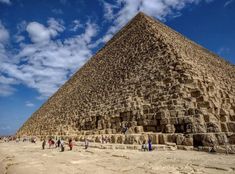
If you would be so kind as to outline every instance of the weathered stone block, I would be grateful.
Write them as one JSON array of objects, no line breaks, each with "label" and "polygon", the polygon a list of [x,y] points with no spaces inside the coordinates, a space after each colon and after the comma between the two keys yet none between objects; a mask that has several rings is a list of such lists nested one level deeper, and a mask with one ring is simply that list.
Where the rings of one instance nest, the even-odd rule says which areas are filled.
[{"label": "weathered stone block", "polygon": [[224,132],[228,132],[228,128],[226,123],[221,123],[221,131]]},{"label": "weathered stone block", "polygon": [[191,137],[187,138],[185,138],[182,143],[182,145],[189,146],[193,146],[193,138]]},{"label": "weathered stone block", "polygon": [[219,124],[215,122],[208,122],[207,124],[206,122],[207,132],[221,132],[221,130]]},{"label": "weathered stone block", "polygon": [[231,132],[235,132],[235,122],[228,122],[227,125],[229,131]]},{"label": "weathered stone block", "polygon": [[185,138],[183,134],[177,134],[176,141],[177,146],[178,145],[182,145],[183,142]]}]

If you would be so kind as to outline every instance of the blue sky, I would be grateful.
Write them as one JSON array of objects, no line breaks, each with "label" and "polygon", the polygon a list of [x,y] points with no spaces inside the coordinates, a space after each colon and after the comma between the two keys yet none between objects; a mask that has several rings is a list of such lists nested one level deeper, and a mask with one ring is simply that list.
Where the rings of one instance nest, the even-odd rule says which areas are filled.
[{"label": "blue sky", "polygon": [[33,0],[0,0],[0,135],[15,133],[18,129],[30,116],[34,112],[75,72],[98,50],[124,25],[140,10],[151,16],[162,21],[167,25],[194,41],[222,57],[233,64],[235,64],[235,0],[119,0],[115,1],[109,0]]}]

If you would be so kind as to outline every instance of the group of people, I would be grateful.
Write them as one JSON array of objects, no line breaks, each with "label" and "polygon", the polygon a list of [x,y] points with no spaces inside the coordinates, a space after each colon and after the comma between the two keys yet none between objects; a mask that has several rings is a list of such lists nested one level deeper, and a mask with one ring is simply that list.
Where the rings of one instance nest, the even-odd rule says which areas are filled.
[{"label": "group of people", "polygon": [[152,147],[152,142],[150,138],[149,137],[147,144],[145,139],[142,144],[141,150],[146,151],[152,151],[153,150]]},{"label": "group of people", "polygon": [[[72,140],[73,139],[69,139],[67,143],[66,142],[65,143],[63,139],[59,139],[55,142],[52,138],[49,138],[47,143],[46,142],[45,138],[42,142],[42,149],[44,150],[46,145],[48,142],[48,145],[49,149],[54,148],[60,148],[60,152],[64,152],[65,148],[65,144],[67,144],[69,148],[70,151],[72,151],[74,144]],[[85,139],[85,149],[87,149],[89,145],[89,143],[88,139]]]},{"label": "group of people", "polygon": [[[60,148],[60,151],[63,152],[65,148],[64,145],[64,141],[63,139],[59,139],[55,142],[52,138],[49,138],[47,143],[46,142],[45,138],[42,142],[42,149],[44,150],[46,145],[48,142],[48,145],[49,149],[54,148]],[[73,145],[72,144],[72,138],[71,140],[70,138],[69,143],[70,150],[72,150]]]}]

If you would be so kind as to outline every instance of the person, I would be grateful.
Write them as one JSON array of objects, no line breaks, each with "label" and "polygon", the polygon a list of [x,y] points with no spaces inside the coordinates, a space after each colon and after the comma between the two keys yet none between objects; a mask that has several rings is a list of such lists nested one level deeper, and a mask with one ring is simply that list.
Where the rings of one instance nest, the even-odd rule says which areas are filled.
[{"label": "person", "polygon": [[45,138],[42,143],[42,148],[44,151],[46,143]]},{"label": "person", "polygon": [[72,139],[69,139],[69,145],[68,143],[70,150],[71,151],[73,147],[73,144]]},{"label": "person", "polygon": [[52,138],[51,143],[51,144],[54,148],[55,145],[55,142]]},{"label": "person", "polygon": [[61,142],[60,139],[58,139],[56,145],[58,147],[60,147]]},{"label": "person", "polygon": [[101,143],[104,144],[105,143],[105,139],[103,135],[102,135],[101,139]]},{"label": "person", "polygon": [[64,143],[63,139],[61,139],[60,148],[61,146],[61,151],[59,152],[64,152]]},{"label": "person", "polygon": [[125,134],[127,134],[125,133],[129,130],[128,129],[127,125],[125,125],[122,130],[122,133]]},{"label": "person", "polygon": [[148,148],[147,147],[146,140],[144,140],[142,144],[142,150],[147,151]]},{"label": "person", "polygon": [[88,139],[86,137],[85,142],[85,149],[88,149],[89,143]]},{"label": "person", "polygon": [[148,140],[148,150],[151,151],[152,151],[152,142],[150,138]]},{"label": "person", "polygon": [[48,141],[49,148],[50,150],[52,143],[52,139],[50,137]]}]

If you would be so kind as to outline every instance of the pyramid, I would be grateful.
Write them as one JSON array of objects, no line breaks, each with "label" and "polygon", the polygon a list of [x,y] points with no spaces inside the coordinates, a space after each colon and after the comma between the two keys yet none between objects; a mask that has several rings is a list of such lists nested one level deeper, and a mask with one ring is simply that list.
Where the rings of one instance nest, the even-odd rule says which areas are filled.
[{"label": "pyramid", "polygon": [[[97,142],[101,135],[107,135],[112,143],[140,144],[144,139],[151,137],[155,144],[163,144],[169,142],[193,147],[235,144],[235,67],[211,52],[190,40],[158,21],[140,12],[81,68],[23,124],[17,133],[18,136],[55,136],[76,137],[81,140],[86,136]],[[122,134],[123,127],[128,127],[126,135]]]}]

